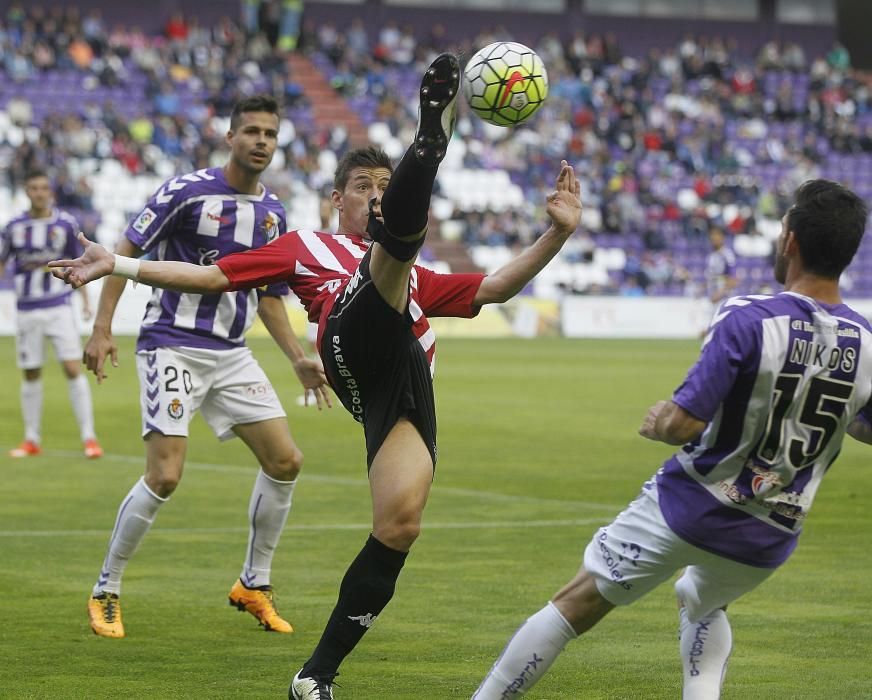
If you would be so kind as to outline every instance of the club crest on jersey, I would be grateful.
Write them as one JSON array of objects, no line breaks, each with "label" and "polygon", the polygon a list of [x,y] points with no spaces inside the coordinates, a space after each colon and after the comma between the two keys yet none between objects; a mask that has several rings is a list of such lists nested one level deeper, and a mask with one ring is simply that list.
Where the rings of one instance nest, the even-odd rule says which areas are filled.
[{"label": "club crest on jersey", "polygon": [[783,484],[782,480],[777,473],[755,469],[755,475],[751,481],[751,487],[755,496],[762,496],[776,488],[780,488]]},{"label": "club crest on jersey", "polygon": [[139,233],[144,234],[157,217],[157,215],[154,211],[147,207],[146,207],[131,226]]},{"label": "club crest on jersey", "polygon": [[167,411],[170,418],[176,421],[180,420],[184,414],[184,407],[179,399],[175,398],[168,404]]},{"label": "club crest on jersey", "polygon": [[280,220],[274,213],[270,212],[266,215],[263,221],[262,227],[268,243],[270,242],[279,236],[281,232],[280,229]]}]

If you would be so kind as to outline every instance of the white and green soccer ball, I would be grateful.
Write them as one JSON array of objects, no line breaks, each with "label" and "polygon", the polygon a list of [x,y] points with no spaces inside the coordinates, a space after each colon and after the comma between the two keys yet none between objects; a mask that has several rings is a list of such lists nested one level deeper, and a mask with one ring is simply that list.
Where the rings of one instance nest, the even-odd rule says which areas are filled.
[{"label": "white and green soccer ball", "polygon": [[486,121],[499,126],[515,126],[529,119],[539,108],[548,94],[548,81],[547,72],[541,59],[532,49],[516,42],[497,42],[484,47],[471,57],[465,68],[464,91],[469,104],[475,114]]}]

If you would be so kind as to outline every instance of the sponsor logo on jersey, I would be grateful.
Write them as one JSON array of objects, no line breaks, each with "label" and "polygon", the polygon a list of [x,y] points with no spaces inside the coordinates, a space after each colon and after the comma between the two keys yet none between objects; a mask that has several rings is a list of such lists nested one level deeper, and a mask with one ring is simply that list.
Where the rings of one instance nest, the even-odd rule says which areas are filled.
[{"label": "sponsor logo on jersey", "polygon": [[266,216],[263,221],[262,227],[268,243],[276,238],[281,234],[280,227],[280,220],[274,213],[269,212]]},{"label": "sponsor logo on jersey", "polygon": [[762,496],[767,494],[774,489],[779,489],[783,486],[783,482],[781,478],[777,473],[760,469],[759,467],[753,466],[752,469],[755,473],[751,480],[751,487],[755,496]]},{"label": "sponsor logo on jersey", "polygon": [[171,419],[178,421],[183,417],[184,413],[184,407],[179,399],[175,398],[169,404],[167,408],[167,412]]},{"label": "sponsor logo on jersey", "polygon": [[143,235],[158,216],[154,211],[147,207],[146,207],[134,222],[132,228]]},{"label": "sponsor logo on jersey", "polygon": [[220,253],[220,251],[216,249],[207,249],[199,246],[198,250],[199,260],[199,265],[206,266],[214,264]]},{"label": "sponsor logo on jersey", "polygon": [[207,211],[207,218],[213,221],[216,221],[223,225],[229,225],[232,221],[231,217],[218,215]]}]

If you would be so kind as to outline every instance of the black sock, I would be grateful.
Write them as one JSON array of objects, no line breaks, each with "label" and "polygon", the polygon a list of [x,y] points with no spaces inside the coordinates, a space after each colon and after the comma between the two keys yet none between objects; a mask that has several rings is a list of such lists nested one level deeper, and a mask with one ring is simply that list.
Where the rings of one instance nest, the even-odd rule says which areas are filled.
[{"label": "black sock", "polygon": [[398,551],[386,546],[370,535],[365,545],[347,570],[340,587],[338,600],[317,646],[311,657],[305,664],[301,673],[303,677],[334,674],[345,657],[352,651],[369,627],[393,596],[397,580],[408,553]]},{"label": "black sock", "polygon": [[438,169],[420,164],[411,146],[406,152],[396,168],[382,197],[381,208],[386,228],[394,236],[402,238],[413,236],[423,230],[427,224],[431,196]]}]

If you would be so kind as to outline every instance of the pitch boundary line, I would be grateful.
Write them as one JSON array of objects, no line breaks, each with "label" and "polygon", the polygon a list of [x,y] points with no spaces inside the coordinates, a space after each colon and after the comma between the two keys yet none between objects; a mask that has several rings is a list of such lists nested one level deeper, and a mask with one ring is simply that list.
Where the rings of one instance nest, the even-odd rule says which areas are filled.
[{"label": "pitch boundary line", "polygon": [[[424,524],[424,530],[500,529],[584,526],[606,522],[600,518],[591,519],[570,519],[514,521],[433,522]],[[0,538],[76,537],[106,536],[106,529],[87,529],[78,530],[68,529],[66,530],[20,530],[0,530]],[[250,530],[246,527],[182,528],[164,528],[154,527],[149,532],[150,537],[158,535],[217,534],[245,534]],[[319,523],[317,524],[287,524],[284,531],[321,531],[372,530],[372,523]]]},{"label": "pitch boundary line", "polygon": [[[564,499],[553,499],[522,495],[517,495],[458,487],[442,486],[435,482],[432,488],[433,493],[453,494],[457,496],[480,498],[496,501],[574,507],[612,511],[620,510],[627,505],[610,504]],[[256,466],[241,466],[204,462],[186,461],[184,469],[207,472],[251,474]],[[303,471],[302,481],[362,487],[368,487],[367,479],[318,474]],[[121,455],[107,452],[101,459],[140,465],[144,463],[144,456]],[[71,458],[83,459],[80,452],[60,450],[44,450],[42,454],[48,457]]]}]

